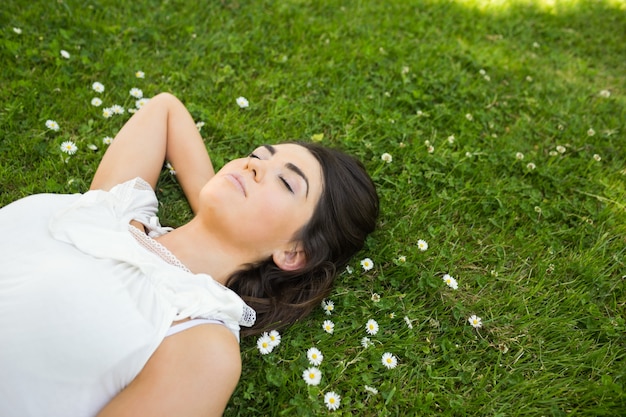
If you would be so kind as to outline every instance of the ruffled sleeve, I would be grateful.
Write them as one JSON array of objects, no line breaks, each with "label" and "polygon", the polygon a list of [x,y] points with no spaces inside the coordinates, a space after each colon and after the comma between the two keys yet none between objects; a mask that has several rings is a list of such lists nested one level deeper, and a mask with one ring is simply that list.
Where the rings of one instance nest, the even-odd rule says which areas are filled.
[{"label": "ruffled sleeve", "polygon": [[[171,310],[175,321],[187,318],[203,318],[220,320],[239,338],[239,326],[252,327],[257,315],[236,293],[220,284],[207,274],[194,274],[158,260],[139,245],[128,229],[130,220],[136,220],[144,224],[153,236],[161,235],[171,229],[161,227],[156,216],[158,207],[156,196],[149,184],[139,177],[112,188],[110,191],[94,190],[89,191],[68,207],[58,212],[52,217],[49,227],[54,238],[73,245],[83,252],[98,258],[110,259],[131,265],[142,272],[134,278],[140,280],[149,280],[159,297],[165,300],[164,305]],[[141,303],[142,299],[137,299],[136,303]]]}]

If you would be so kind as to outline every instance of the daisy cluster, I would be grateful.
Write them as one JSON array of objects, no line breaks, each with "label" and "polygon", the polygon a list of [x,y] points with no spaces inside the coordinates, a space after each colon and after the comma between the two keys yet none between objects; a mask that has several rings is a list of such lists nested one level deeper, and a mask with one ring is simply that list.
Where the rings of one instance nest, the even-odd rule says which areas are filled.
[{"label": "daisy cluster", "polygon": [[[442,277],[442,281],[450,288],[457,291],[459,286],[457,279],[448,273],[445,273]],[[482,319],[479,317],[473,314],[468,319],[469,324],[476,329],[482,327]],[[366,325],[366,330],[371,334],[375,334],[378,330],[378,325],[374,320],[370,320]],[[366,258],[361,261],[362,269],[367,272],[373,268],[373,262],[370,258]],[[429,247],[428,243],[422,239],[417,239],[417,248],[423,252],[427,251]],[[398,265],[406,263],[406,256],[401,255],[394,261]],[[412,328],[412,324],[409,316],[404,317],[407,327]],[[375,293],[372,296],[372,301],[376,302],[380,302],[380,295]],[[523,155],[519,152],[516,159],[523,159]],[[368,342],[365,337],[362,343],[365,346]],[[455,140],[452,136],[452,142]]]},{"label": "daisy cluster", "polygon": [[[306,385],[316,386],[321,383],[323,376],[321,366],[324,359],[324,355],[318,347],[312,346],[306,350],[307,368],[303,370],[302,377]],[[375,319],[369,319],[363,327],[364,333],[368,335],[361,338],[361,346],[363,350],[375,345],[369,336],[375,336],[379,333],[380,327],[378,323]],[[341,403],[341,395],[334,391],[325,391],[323,399],[324,403],[330,411],[338,409]],[[394,369],[398,364],[398,358],[393,354],[389,352],[385,352],[380,358],[380,362],[386,369]],[[332,315],[335,310],[335,303],[331,300],[323,300],[321,307],[326,315]],[[335,325],[332,320],[327,319],[323,321],[321,328],[324,332],[330,335],[334,333]],[[364,271],[370,271],[373,267],[373,261],[367,257],[361,263]],[[365,385],[364,392],[375,395],[379,392],[376,388]]]},{"label": "daisy cluster", "polygon": [[[324,380],[325,371],[324,366],[332,370],[337,368],[337,364],[325,362],[325,356],[320,347],[314,345],[302,350],[303,365],[301,369],[301,377],[305,386],[318,387]],[[380,333],[380,325],[373,317],[362,324],[361,353],[370,348],[383,342],[371,340]],[[271,353],[281,340],[280,335],[275,331],[263,333],[257,340],[257,349],[261,355],[267,355]],[[328,389],[332,386],[332,382],[327,384],[326,389],[319,389],[320,400],[331,411],[336,410],[341,406],[342,396],[337,389]],[[396,368],[399,363],[398,356],[386,350],[379,358],[378,366],[390,370]],[[321,331],[328,336],[320,338],[322,341],[334,334],[336,324],[328,317],[321,324]],[[332,316],[335,312],[335,304],[332,300],[326,299],[321,302],[321,308],[326,316]],[[374,269],[374,263],[369,257],[361,261],[361,265],[364,272]],[[363,391],[365,395],[378,395],[378,388],[364,384]],[[405,316],[406,325],[412,328],[410,320]]]},{"label": "daisy cluster", "polygon": [[[343,368],[343,372],[347,366],[344,361],[329,363],[320,344],[314,343],[307,347],[303,347],[301,354],[303,365],[300,369],[302,381],[305,386],[314,387],[317,391],[321,402],[331,411],[339,409],[342,403],[342,394],[339,387],[335,387],[338,383],[328,379],[328,374],[334,374],[338,368]],[[374,363],[367,364],[368,368],[379,369],[389,372],[401,365],[401,360],[393,351],[385,346],[385,337],[379,335],[393,332],[376,317],[370,317],[361,326],[360,347],[350,348],[357,352],[356,357],[347,363],[351,364],[361,361],[364,357],[377,358]],[[320,324],[322,334],[319,338],[320,343],[330,340],[338,328],[343,330],[344,326],[335,323],[332,318],[337,306],[333,300],[326,299],[320,304],[325,317]],[[271,353],[276,345],[271,339],[272,332],[260,336],[257,341],[257,347],[262,356]],[[458,280],[449,273],[444,273],[441,278],[442,285],[453,291],[460,289]],[[359,261],[360,268],[363,274],[376,274],[375,263],[371,258],[367,257]],[[482,327],[482,319],[474,313],[467,318],[467,323],[477,330]],[[362,391],[364,396],[376,396],[380,390],[369,381],[369,385],[364,385]],[[429,250],[429,243],[423,239],[416,239],[414,248],[419,252],[425,252]],[[406,326],[409,330],[413,329],[413,321],[408,315],[404,315],[403,319]],[[370,300],[373,304],[381,303],[381,295],[372,292]],[[407,262],[406,256],[400,255],[395,261],[395,265],[401,265]],[[390,313],[380,318],[395,319],[395,313]],[[354,267],[349,266],[345,268],[348,274],[354,273]],[[276,338],[280,341],[278,333],[274,332]],[[377,349],[380,353],[376,354]]]},{"label": "daisy cluster", "polygon": [[279,332],[275,330],[269,332],[265,332],[258,338],[257,343],[257,347],[260,353],[264,355],[271,353],[274,349],[276,347],[280,344],[281,340],[281,336]]},{"label": "daisy cluster", "polygon": [[[442,277],[443,283],[448,287],[453,290],[458,290],[459,286],[458,280],[448,273],[444,273]],[[477,329],[482,327],[482,319],[476,315],[472,314],[468,319],[469,324],[473,327]],[[422,251],[426,251],[428,248],[428,243],[425,241],[420,239],[417,244],[418,248]],[[398,260],[402,262],[403,264],[406,260],[402,255]],[[407,321],[407,325],[410,326],[410,322]],[[519,155],[515,156],[520,159]],[[520,157],[523,158],[523,155]]]},{"label": "daisy cluster", "polygon": [[[103,108],[101,114],[103,118],[107,119],[117,115],[131,114],[135,112],[148,102],[149,99],[145,98],[142,90],[136,87],[132,87],[128,92],[129,97],[134,101],[134,107],[126,108],[122,105],[114,103]],[[96,95],[90,99],[90,105],[97,108],[104,105],[103,95],[107,89],[101,81],[96,81],[91,84],[91,89]],[[69,156],[65,159],[65,163],[69,161],[69,157],[74,155],[80,150],[78,145],[75,140],[63,140],[59,147],[60,151]],[[55,119],[47,119],[44,126],[50,131],[55,132],[61,132],[61,126]],[[108,145],[112,143],[113,138],[109,136],[105,136],[102,140],[103,145]],[[92,151],[98,151],[98,145],[91,143],[85,146]],[[137,71],[134,76],[138,79],[142,79],[146,75],[141,71]],[[63,58],[70,59],[70,55],[67,51],[61,50],[60,53]]]},{"label": "daisy cluster", "polygon": [[[135,106],[127,109],[123,106],[119,104],[113,104],[102,109],[102,117],[106,118],[110,118],[116,115],[122,115],[127,112],[131,115],[143,107],[150,99],[144,98],[143,91],[136,87],[132,87],[128,93],[131,98],[135,100],[134,104]],[[97,81],[92,84],[92,90],[97,94],[101,94],[105,92],[105,87],[101,82]],[[91,99],[91,105],[95,107],[100,107],[103,105],[103,101],[99,95]],[[144,72],[139,71],[135,73],[137,78],[144,78],[145,76]]]},{"label": "daisy cluster", "polygon": [[[559,144],[554,147],[547,152],[550,157],[563,157],[567,155],[568,151],[569,144]],[[538,166],[533,162],[528,162],[525,167],[529,171],[534,171]],[[515,152],[515,159],[518,161],[523,161],[525,158],[525,154],[521,152]],[[598,153],[592,155],[592,159],[596,162],[600,162],[603,158]],[[611,93],[606,90],[602,90],[599,95],[601,97],[609,97]],[[589,136],[594,136],[596,133],[594,129],[590,127],[585,133]],[[558,130],[563,130],[565,126],[561,125],[558,125]],[[606,136],[610,136],[609,132],[605,132]]]},{"label": "daisy cluster", "polygon": [[[138,87],[134,86],[127,91],[126,98],[120,101],[121,104],[113,102],[105,103],[108,99],[105,95],[109,90],[102,81],[94,81],[91,85],[92,97],[89,101],[90,106],[97,109],[101,109],[99,115],[104,119],[109,119],[121,116],[134,114],[146,105],[150,99],[144,96],[144,91]],[[64,161],[68,162],[70,157],[77,154],[80,150],[76,140],[63,140],[59,147],[60,152],[67,155]],[[47,119],[44,126],[51,132],[62,132],[60,124],[55,119]],[[244,97],[240,97],[235,98],[235,102],[240,108],[245,109],[249,107],[249,101]],[[108,135],[102,138],[101,143],[106,146],[110,145],[114,140],[113,135]],[[145,73],[142,71],[135,71],[134,78],[139,82],[145,78]],[[177,175],[174,167],[167,161],[164,168],[168,170],[171,175]],[[99,146],[94,143],[90,143],[85,146],[92,151],[97,151]],[[63,58],[70,59],[70,54],[63,50],[59,52]],[[205,124],[203,121],[197,121],[196,126],[199,132]],[[13,30],[19,30],[18,27]]]}]

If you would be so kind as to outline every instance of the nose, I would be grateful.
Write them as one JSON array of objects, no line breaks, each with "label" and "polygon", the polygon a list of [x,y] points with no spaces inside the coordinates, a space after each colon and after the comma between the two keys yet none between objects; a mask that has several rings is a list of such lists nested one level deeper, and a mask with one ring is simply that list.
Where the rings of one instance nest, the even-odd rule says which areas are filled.
[{"label": "nose", "polygon": [[253,178],[256,182],[260,182],[264,175],[265,170],[263,165],[263,161],[261,159],[250,157],[247,164],[247,169],[252,172]]}]

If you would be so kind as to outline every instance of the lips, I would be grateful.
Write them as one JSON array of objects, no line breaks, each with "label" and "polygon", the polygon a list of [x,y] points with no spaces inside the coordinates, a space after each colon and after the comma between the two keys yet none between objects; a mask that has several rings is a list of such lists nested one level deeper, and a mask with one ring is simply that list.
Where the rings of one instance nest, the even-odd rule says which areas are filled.
[{"label": "lips", "polygon": [[242,192],[244,196],[246,196],[246,192],[244,184],[243,179],[242,177],[236,174],[227,174],[225,178],[227,179],[234,185]]}]

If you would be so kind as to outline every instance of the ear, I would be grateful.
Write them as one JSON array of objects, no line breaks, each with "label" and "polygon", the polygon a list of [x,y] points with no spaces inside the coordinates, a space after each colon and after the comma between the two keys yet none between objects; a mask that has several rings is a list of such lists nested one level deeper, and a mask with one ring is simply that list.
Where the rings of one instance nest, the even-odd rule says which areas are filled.
[{"label": "ear", "polygon": [[306,264],[306,256],[303,251],[299,249],[300,244],[294,247],[293,246],[289,249],[277,250],[272,256],[274,263],[281,269],[287,271],[294,271],[303,268]]}]

